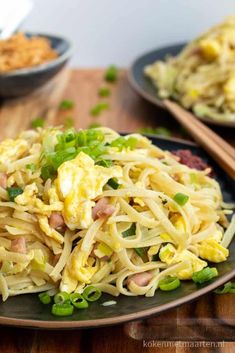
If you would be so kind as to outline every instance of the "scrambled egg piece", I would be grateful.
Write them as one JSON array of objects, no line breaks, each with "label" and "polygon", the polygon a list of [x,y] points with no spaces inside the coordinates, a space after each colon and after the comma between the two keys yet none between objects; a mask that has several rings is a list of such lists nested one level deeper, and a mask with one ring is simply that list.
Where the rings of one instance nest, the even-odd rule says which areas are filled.
[{"label": "scrambled egg piece", "polygon": [[50,193],[48,192],[49,196],[49,200],[50,204],[48,205],[44,203],[41,199],[37,198],[38,191],[37,184],[33,183],[26,186],[23,193],[19,195],[15,198],[15,202],[20,205],[25,206],[26,206],[29,212],[32,213],[38,213],[44,215],[50,216],[51,212],[54,211],[62,211],[63,207],[63,204],[58,198],[55,194],[55,188],[51,188]]},{"label": "scrambled egg piece", "polygon": [[215,263],[226,261],[227,258],[229,254],[229,250],[225,248],[214,239],[210,238],[203,241],[199,244],[198,243],[197,248],[199,251],[199,256],[202,258]]},{"label": "scrambled egg piece", "polygon": [[69,258],[65,268],[63,272],[62,278],[60,286],[60,290],[70,293],[74,291],[79,283],[79,282],[87,284],[90,283],[90,280],[97,271],[98,270],[98,266],[93,258],[88,258],[88,254],[81,250],[81,241],[75,248]]},{"label": "scrambled egg piece", "polygon": [[18,159],[27,151],[28,147],[27,141],[26,141],[22,139],[7,139],[0,143],[0,164],[9,163]]},{"label": "scrambled egg piece", "polygon": [[63,216],[66,224],[71,230],[88,228],[92,222],[92,207],[96,204],[92,200],[102,194],[103,187],[108,181],[110,179],[115,177],[119,179],[122,175],[122,171],[121,167],[117,166],[106,168],[101,166],[95,165],[93,159],[81,151],[76,158],[70,161],[64,162],[58,169],[58,176],[55,182],[59,196],[64,203]]},{"label": "scrambled egg piece", "polygon": [[208,60],[212,60],[216,59],[219,55],[221,51],[221,46],[219,42],[217,40],[213,39],[202,39],[199,44],[199,46],[204,57]]},{"label": "scrambled egg piece", "polygon": [[225,94],[227,99],[230,100],[234,100],[235,98],[235,77],[232,77],[225,83],[224,88],[224,92]]},{"label": "scrambled egg piece", "polygon": [[167,263],[168,265],[172,265],[183,261],[187,261],[187,267],[177,272],[176,275],[179,279],[186,280],[191,279],[194,272],[200,271],[201,270],[208,265],[207,264],[206,262],[200,259],[194,254],[188,250],[184,250],[180,252],[178,252],[172,244],[167,244],[167,245],[161,248],[159,253],[159,257],[161,261]]}]

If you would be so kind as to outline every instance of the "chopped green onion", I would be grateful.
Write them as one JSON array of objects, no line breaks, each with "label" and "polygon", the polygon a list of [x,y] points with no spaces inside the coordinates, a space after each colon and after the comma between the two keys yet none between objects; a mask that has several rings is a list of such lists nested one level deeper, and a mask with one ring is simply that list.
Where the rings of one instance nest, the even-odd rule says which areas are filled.
[{"label": "chopped green onion", "polygon": [[110,92],[111,93],[109,88],[107,87],[101,87],[98,92],[99,96],[102,97],[106,97],[110,96]]},{"label": "chopped green onion", "polygon": [[42,118],[38,118],[34,119],[31,123],[32,127],[34,128],[43,127],[45,123],[45,120]]},{"label": "chopped green onion", "polygon": [[235,283],[231,282],[227,282],[222,288],[217,288],[214,292],[217,294],[223,294],[230,293],[234,294],[235,292]]},{"label": "chopped green onion", "polygon": [[142,247],[144,248],[134,248],[134,250],[138,256],[143,257],[146,253],[148,248],[146,247]]},{"label": "chopped green onion", "polygon": [[38,296],[40,301],[44,304],[49,304],[51,302],[51,298],[48,293],[42,292],[44,293],[40,293]]},{"label": "chopped green onion", "polygon": [[99,103],[90,110],[90,114],[93,116],[98,116],[105,110],[109,109],[109,104],[105,102],[101,102]]},{"label": "chopped green onion", "polygon": [[78,309],[83,309],[88,308],[88,303],[83,297],[80,293],[72,293],[74,294],[70,294],[70,300],[74,307],[76,307]]},{"label": "chopped green onion", "polygon": [[56,316],[61,316],[61,317],[65,316],[69,316],[73,314],[74,308],[73,304],[65,303],[63,304],[53,304],[51,313]]},{"label": "chopped green onion", "polygon": [[43,154],[41,169],[41,175],[44,180],[54,177],[59,166],[66,161],[70,160],[74,158],[81,152],[87,153],[90,157],[96,161],[100,160],[101,155],[105,153],[107,149],[104,132],[94,129],[82,130],[77,132],[72,128],[67,130],[63,133],[59,133],[57,136],[58,143],[51,148],[43,147]]},{"label": "chopped green onion", "polygon": [[118,70],[116,66],[114,65],[110,65],[107,69],[105,73],[105,76],[104,77],[106,81],[111,82],[115,82],[118,78]]},{"label": "chopped green onion", "polygon": [[66,99],[62,101],[61,101],[59,105],[59,109],[64,110],[68,110],[73,108],[74,106],[74,102],[72,100]]},{"label": "chopped green onion", "polygon": [[127,230],[122,233],[123,238],[124,238],[135,235],[136,233],[136,223],[132,223],[131,227],[127,229]]},{"label": "chopped green onion", "polygon": [[31,172],[35,172],[36,171],[36,167],[35,164],[31,163],[32,164],[27,164],[26,167],[26,169],[30,170]]},{"label": "chopped green onion", "polygon": [[159,135],[168,137],[171,136],[172,136],[172,134],[170,130],[164,127],[159,127],[155,128],[149,127],[144,127],[138,130],[138,131],[143,134]]},{"label": "chopped green onion", "polygon": [[192,276],[192,280],[196,283],[203,284],[205,282],[209,281],[215,277],[219,276],[218,275],[218,272],[216,268],[215,267],[211,268],[210,267],[206,267],[200,271],[194,272]]},{"label": "chopped green onion", "polygon": [[175,194],[173,198],[175,202],[181,206],[183,206],[188,202],[189,198],[189,196],[182,193],[179,193]]},{"label": "chopped green onion", "polygon": [[19,187],[9,187],[8,186],[7,191],[9,198],[10,201],[14,201],[17,196],[23,193],[23,189]]},{"label": "chopped green onion", "polygon": [[67,117],[64,121],[64,122],[63,124],[66,129],[68,129],[74,126],[75,125],[74,120],[72,117]]},{"label": "chopped green onion", "polygon": [[101,159],[97,161],[96,164],[104,167],[109,168],[113,164],[111,160]]},{"label": "chopped green onion", "polygon": [[117,147],[120,151],[125,148],[135,149],[137,143],[137,139],[135,137],[131,137],[127,138],[127,139],[121,136],[111,142],[110,146],[113,147]]},{"label": "chopped green onion", "polygon": [[41,170],[41,176],[44,181],[46,181],[48,179],[53,177],[56,173],[56,172],[53,167],[49,165],[46,165],[42,167]]},{"label": "chopped green onion", "polygon": [[177,277],[173,277],[169,276],[159,281],[159,288],[163,291],[170,291],[174,290],[179,287],[181,283],[179,279]]},{"label": "chopped green onion", "polygon": [[96,301],[100,298],[102,293],[101,292],[98,288],[96,288],[93,286],[87,286],[84,290],[82,294],[85,299],[86,300],[92,302]]},{"label": "chopped green onion", "polygon": [[57,304],[62,304],[70,302],[70,295],[66,292],[61,292],[57,293],[54,297],[54,303]]},{"label": "chopped green onion", "polygon": [[93,129],[101,127],[101,124],[99,123],[91,123],[88,127],[88,129]]},{"label": "chopped green onion", "polygon": [[112,188],[116,190],[117,189],[120,187],[120,184],[118,183],[116,178],[112,178],[108,180],[107,184],[112,187]]}]

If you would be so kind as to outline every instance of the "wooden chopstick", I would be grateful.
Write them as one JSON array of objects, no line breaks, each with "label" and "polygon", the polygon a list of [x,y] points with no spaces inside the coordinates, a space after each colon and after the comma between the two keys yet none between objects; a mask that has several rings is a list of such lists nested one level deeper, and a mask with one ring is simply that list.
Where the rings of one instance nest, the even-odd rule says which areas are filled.
[{"label": "wooden chopstick", "polygon": [[207,151],[228,174],[235,180],[235,149],[209,128],[201,122],[190,113],[176,103],[168,100],[164,100],[164,104],[167,109],[174,115],[177,120],[203,148]]}]

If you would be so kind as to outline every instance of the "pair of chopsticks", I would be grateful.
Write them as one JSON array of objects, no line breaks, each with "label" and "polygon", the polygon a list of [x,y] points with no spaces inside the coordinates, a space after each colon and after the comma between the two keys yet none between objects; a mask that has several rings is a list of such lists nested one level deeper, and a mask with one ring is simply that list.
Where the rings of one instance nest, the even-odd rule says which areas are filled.
[{"label": "pair of chopsticks", "polygon": [[173,114],[176,119],[190,134],[194,138],[196,142],[204,148],[221,167],[224,170],[230,175],[233,180],[235,180],[235,149],[213,131],[196,118],[191,113],[187,111],[176,103],[169,100],[164,100],[164,106]]}]

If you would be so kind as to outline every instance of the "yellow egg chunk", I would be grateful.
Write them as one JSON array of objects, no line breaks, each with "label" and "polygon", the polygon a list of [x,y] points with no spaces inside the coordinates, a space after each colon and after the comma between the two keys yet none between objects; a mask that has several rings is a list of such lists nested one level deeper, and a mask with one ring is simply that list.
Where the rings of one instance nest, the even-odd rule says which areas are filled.
[{"label": "yellow egg chunk", "polygon": [[226,261],[227,258],[229,254],[229,250],[225,248],[214,239],[213,238],[209,238],[209,239],[202,241],[199,245],[198,243],[197,247],[199,251],[199,256],[202,258],[215,263]]},{"label": "yellow egg chunk", "polygon": [[175,274],[179,279],[186,280],[191,279],[194,272],[196,272],[202,270],[207,264],[206,262],[200,259],[194,254],[188,250],[184,250],[180,252],[177,252],[176,248],[171,244],[167,244],[167,245],[162,247],[159,253],[159,257],[161,261],[166,263],[170,265],[182,262],[183,261],[187,261],[187,263],[186,268],[179,271]]},{"label": "yellow egg chunk", "polygon": [[88,254],[82,251],[81,250],[81,242],[75,248],[69,258],[63,273],[61,282],[60,286],[60,290],[70,293],[75,290],[79,282],[89,284],[92,277],[98,270],[98,266],[90,263],[89,262]]},{"label": "yellow egg chunk", "polygon": [[224,92],[226,96],[227,99],[230,100],[234,100],[235,98],[235,77],[230,78],[225,84],[224,87]]},{"label": "yellow egg chunk", "polygon": [[221,47],[218,41],[214,39],[204,39],[199,42],[199,46],[204,57],[208,60],[212,60],[216,59],[219,55],[221,50]]},{"label": "yellow egg chunk", "polygon": [[60,198],[64,203],[63,216],[66,224],[71,230],[78,229],[85,229],[89,227],[92,222],[92,208],[95,204],[94,199],[102,194],[103,187],[108,181],[110,179],[115,177],[118,178],[122,177],[122,171],[121,167],[117,166],[106,168],[101,166],[95,165],[94,160],[86,154],[81,151],[76,158],[70,161],[64,162],[58,169],[58,176],[55,182]]},{"label": "yellow egg chunk", "polygon": [[15,139],[17,140],[11,139],[7,139],[0,143],[0,164],[7,163],[9,163],[18,159],[27,151],[28,147],[27,141],[22,139]]}]

